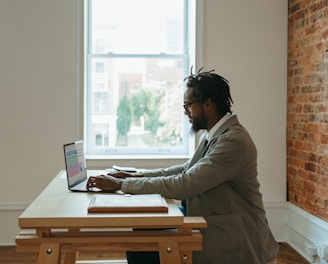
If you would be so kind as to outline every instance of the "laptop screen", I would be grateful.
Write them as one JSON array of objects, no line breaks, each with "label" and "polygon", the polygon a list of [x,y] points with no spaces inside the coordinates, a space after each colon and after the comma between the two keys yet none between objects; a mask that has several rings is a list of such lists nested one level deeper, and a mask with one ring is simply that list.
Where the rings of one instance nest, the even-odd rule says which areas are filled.
[{"label": "laptop screen", "polygon": [[64,145],[64,152],[65,158],[66,168],[68,183],[69,187],[71,187],[85,180],[86,180],[87,176],[86,166],[84,154],[84,147],[83,142],[82,140],[67,144]]}]

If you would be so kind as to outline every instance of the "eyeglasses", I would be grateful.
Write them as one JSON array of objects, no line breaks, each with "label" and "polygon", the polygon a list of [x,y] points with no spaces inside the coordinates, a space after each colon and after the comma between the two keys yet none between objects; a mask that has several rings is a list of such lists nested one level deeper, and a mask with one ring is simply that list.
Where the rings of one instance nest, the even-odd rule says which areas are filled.
[{"label": "eyeglasses", "polygon": [[192,105],[193,104],[197,102],[198,101],[191,101],[193,102],[188,102],[184,104],[183,105],[183,106],[186,111],[190,111],[189,110]]}]

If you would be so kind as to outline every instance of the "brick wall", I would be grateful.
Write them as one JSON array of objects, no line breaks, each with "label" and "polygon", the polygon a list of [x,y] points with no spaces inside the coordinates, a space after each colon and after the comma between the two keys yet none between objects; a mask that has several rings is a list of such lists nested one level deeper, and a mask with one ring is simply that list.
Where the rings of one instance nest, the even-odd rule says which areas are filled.
[{"label": "brick wall", "polygon": [[288,83],[287,130],[287,165],[288,197],[289,201],[324,220],[328,221],[328,86],[328,0],[289,0],[288,25]]}]

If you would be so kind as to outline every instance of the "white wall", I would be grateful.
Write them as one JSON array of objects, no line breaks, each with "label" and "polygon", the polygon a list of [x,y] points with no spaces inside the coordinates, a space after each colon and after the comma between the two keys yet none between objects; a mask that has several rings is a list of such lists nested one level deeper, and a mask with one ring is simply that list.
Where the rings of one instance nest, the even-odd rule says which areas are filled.
[{"label": "white wall", "polygon": [[[62,144],[75,139],[82,135],[78,111],[82,108],[78,104],[80,96],[78,92],[80,64],[77,46],[79,34],[78,10],[82,0],[31,0],[27,1],[13,0],[0,0],[0,7],[0,120],[1,124],[0,135],[1,188],[0,197],[0,245],[14,244],[14,239],[18,231],[17,218],[22,211],[41,191],[64,165]],[[279,217],[279,212],[285,211],[286,189],[286,138],[287,34],[287,2],[283,0],[233,0],[204,0],[203,63],[206,70],[214,69],[230,80],[232,96],[235,102],[233,109],[239,115],[239,119],[250,132],[258,148],[259,178],[265,202],[268,209],[268,217],[277,238],[284,239],[281,226],[284,222],[284,217]],[[143,160],[142,167],[148,163]]]},{"label": "white wall", "polygon": [[207,68],[216,70],[230,81],[232,97],[234,101],[233,109],[239,116],[239,120],[248,130],[252,136],[258,148],[258,164],[259,176],[265,201],[286,201],[286,118],[287,64],[287,1],[281,0],[276,1],[270,0],[235,1],[223,0],[205,0],[205,16],[204,35],[205,39],[204,54],[204,61]]},{"label": "white wall", "polygon": [[0,203],[0,244],[14,243],[14,238],[17,232],[17,216],[40,192],[50,181],[64,165],[62,144],[75,138],[77,133],[76,121],[77,117],[77,27],[76,23],[77,17],[77,0],[31,0],[27,1],[13,0],[0,0],[0,87],[1,91],[0,102],[0,144],[1,180]]}]

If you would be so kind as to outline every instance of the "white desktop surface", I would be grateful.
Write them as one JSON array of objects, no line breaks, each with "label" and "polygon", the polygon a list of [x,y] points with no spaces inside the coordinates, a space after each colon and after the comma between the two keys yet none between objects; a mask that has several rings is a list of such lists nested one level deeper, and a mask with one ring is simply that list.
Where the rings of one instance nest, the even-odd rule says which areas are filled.
[{"label": "white desktop surface", "polygon": [[[53,228],[142,228],[154,228],[177,227],[182,226],[184,222],[183,215],[173,200],[168,199],[169,213],[88,213],[88,206],[94,193],[86,192],[72,192],[67,189],[66,172],[65,170],[59,172],[52,181],[19,217],[19,228],[24,229]],[[94,175],[98,175],[100,171],[88,171],[88,174]],[[103,194],[106,195],[114,195],[112,194]]]}]

